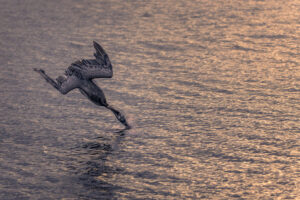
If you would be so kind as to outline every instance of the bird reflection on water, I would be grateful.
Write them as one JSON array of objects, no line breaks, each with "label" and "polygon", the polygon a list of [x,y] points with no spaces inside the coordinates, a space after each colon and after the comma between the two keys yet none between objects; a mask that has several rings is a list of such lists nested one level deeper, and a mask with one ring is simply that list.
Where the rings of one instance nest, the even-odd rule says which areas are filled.
[{"label": "bird reflection on water", "polygon": [[38,72],[44,79],[62,94],[66,94],[73,89],[78,88],[82,94],[88,98],[92,102],[99,106],[103,106],[112,111],[116,117],[127,129],[131,128],[126,119],[124,115],[116,109],[107,103],[105,96],[103,92],[100,87],[95,84],[92,79],[97,78],[112,78],[113,74],[112,66],[108,56],[102,47],[95,41],[93,42],[96,52],[94,55],[96,59],[84,59],[80,61],[76,61],[69,66],[65,72],[65,76],[59,76],[55,81],[47,75],[43,69],[38,69],[34,68],[34,71]]},{"label": "bird reflection on water", "polygon": [[76,147],[72,151],[74,155],[75,151],[79,159],[85,159],[82,161],[82,165],[78,166],[74,169],[78,182],[82,184],[88,191],[93,190],[90,194],[89,192],[79,195],[80,197],[90,199],[98,199],[100,195],[100,197],[106,199],[114,199],[114,191],[122,187],[111,184],[101,178],[102,176],[111,175],[122,172],[122,169],[118,167],[113,167],[106,164],[108,157],[119,149],[119,146],[125,136],[124,132],[128,129],[124,128],[126,129],[119,130],[112,141],[113,142],[109,142],[102,137],[98,137],[89,142],[86,142]]}]

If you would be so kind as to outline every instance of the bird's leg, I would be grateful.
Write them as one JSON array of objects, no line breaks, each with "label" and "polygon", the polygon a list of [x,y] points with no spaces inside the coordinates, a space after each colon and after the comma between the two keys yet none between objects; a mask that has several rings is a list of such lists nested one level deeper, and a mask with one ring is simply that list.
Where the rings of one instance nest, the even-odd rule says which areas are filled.
[{"label": "bird's leg", "polygon": [[116,117],[126,128],[126,129],[130,129],[131,127],[127,122],[125,116],[120,112],[111,106],[107,105],[109,106],[106,106],[106,108],[110,109]]},{"label": "bird's leg", "polygon": [[47,75],[43,69],[39,69],[35,68],[33,70],[40,74],[44,79],[56,89],[61,92],[60,87],[61,89],[60,85]]}]

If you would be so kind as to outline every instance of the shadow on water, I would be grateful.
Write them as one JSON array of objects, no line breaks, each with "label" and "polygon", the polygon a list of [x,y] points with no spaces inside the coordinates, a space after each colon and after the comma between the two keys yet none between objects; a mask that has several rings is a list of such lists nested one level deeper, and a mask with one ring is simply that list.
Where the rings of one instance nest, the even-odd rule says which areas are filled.
[{"label": "shadow on water", "polygon": [[121,168],[108,166],[106,162],[108,158],[111,154],[119,149],[119,146],[125,136],[125,131],[128,129],[123,129],[115,131],[115,136],[112,142],[109,142],[102,137],[98,137],[93,140],[95,141],[84,143],[78,147],[80,152],[81,156],[88,157],[88,160],[84,159],[83,163],[75,171],[78,178],[79,184],[83,185],[87,190],[88,192],[84,194],[79,194],[79,198],[96,199],[114,199],[114,194],[115,190],[123,189],[118,186],[111,184],[101,179],[102,176],[107,174],[112,175],[116,173],[120,173],[122,170]]}]

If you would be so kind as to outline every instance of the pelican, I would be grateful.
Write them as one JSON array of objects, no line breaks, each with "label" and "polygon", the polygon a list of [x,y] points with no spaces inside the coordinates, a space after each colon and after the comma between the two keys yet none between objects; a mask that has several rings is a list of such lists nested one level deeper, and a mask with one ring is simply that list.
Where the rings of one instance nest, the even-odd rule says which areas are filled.
[{"label": "pelican", "polygon": [[35,68],[33,70],[37,72],[50,84],[62,94],[64,95],[74,89],[78,88],[81,93],[94,103],[99,106],[103,106],[112,111],[118,120],[124,125],[127,130],[131,127],[127,122],[124,115],[116,109],[109,105],[107,102],[104,94],[100,87],[96,85],[93,79],[98,78],[111,78],[113,75],[112,65],[108,56],[104,50],[97,42],[93,41],[93,44],[96,51],[94,55],[96,59],[85,59],[79,60],[73,63],[69,66],[65,72],[64,76],[60,76],[54,80],[47,75],[43,69],[39,69]]}]

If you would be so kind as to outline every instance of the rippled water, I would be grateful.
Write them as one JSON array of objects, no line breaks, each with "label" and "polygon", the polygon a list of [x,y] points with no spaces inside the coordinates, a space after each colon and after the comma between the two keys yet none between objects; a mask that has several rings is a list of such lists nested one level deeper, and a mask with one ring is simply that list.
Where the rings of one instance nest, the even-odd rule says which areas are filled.
[{"label": "rippled water", "polygon": [[[299,0],[282,1],[278,0],[214,1],[205,0],[127,1],[116,0],[106,1],[71,0],[61,1],[14,0],[8,1],[0,0],[0,58],[1,64],[0,87],[0,199],[6,200],[15,199],[295,199],[299,198],[299,120],[300,116],[299,27]],[[92,40],[98,41],[108,52],[114,67],[114,78],[96,80],[105,93],[108,101],[125,112],[134,128],[125,132],[118,133],[122,128],[110,111],[91,103],[76,90],[62,96],[32,71],[33,67],[45,69],[53,78],[59,76],[71,62],[81,58],[92,58]]]}]

